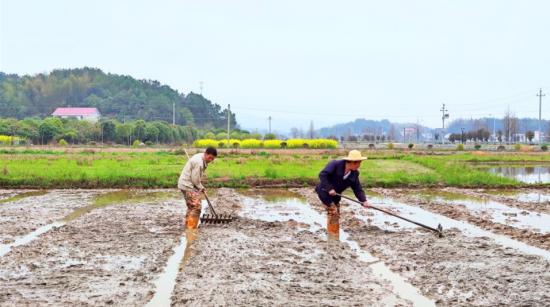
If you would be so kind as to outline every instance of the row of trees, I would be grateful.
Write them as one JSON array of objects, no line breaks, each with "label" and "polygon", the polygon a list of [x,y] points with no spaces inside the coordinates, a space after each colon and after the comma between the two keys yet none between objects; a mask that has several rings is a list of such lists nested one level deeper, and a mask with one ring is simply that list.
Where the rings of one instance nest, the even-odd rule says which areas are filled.
[{"label": "row of trees", "polygon": [[[111,143],[130,145],[137,141],[149,144],[191,144],[198,139],[208,139],[223,140],[227,139],[227,131],[220,128],[208,130],[190,126],[172,125],[162,121],[149,121],[139,120],[122,122],[115,119],[105,119],[95,123],[83,120],[71,119],[62,119],[55,117],[49,117],[44,119],[34,118],[26,118],[20,121],[14,118],[0,119],[0,135],[15,136],[30,144],[48,144],[54,142],[58,142],[62,139],[70,144]],[[251,133],[245,130],[235,129],[230,132],[230,139],[242,140],[246,139],[269,140],[277,139],[275,134],[267,134]]]},{"label": "row of trees", "polygon": [[13,118],[4,119],[0,119],[0,135],[15,136],[20,138],[31,144],[47,144],[52,142],[56,142],[62,139],[71,144],[87,144],[91,142],[104,143],[114,143],[131,145],[134,141],[156,143],[192,143],[198,136],[199,130],[190,126],[170,125],[165,122],[159,121],[155,121],[147,122],[143,120],[120,122],[117,120],[107,119],[97,123],[72,119],[62,119],[54,117],[49,117],[44,119],[34,118],[26,118],[22,120],[18,120]]}]

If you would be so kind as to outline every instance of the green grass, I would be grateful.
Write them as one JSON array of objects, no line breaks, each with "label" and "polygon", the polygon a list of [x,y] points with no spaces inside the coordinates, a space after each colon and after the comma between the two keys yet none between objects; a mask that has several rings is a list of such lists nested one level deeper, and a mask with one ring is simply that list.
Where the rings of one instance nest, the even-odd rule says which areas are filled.
[{"label": "green grass", "polygon": [[[149,188],[158,187],[171,188],[176,187],[177,179],[186,160],[185,156],[166,151],[156,152],[69,153],[61,152],[27,151],[23,153],[0,152],[0,187],[25,188],[122,188],[126,187]],[[529,153],[476,155],[472,153],[463,153],[444,155],[420,155],[390,152],[367,152],[369,159],[363,162],[361,169],[361,179],[364,186],[371,187],[427,186],[494,187],[515,187],[525,185],[510,179],[491,174],[477,168],[472,162],[491,162],[500,161],[517,163],[535,161],[550,162],[550,155]],[[208,167],[206,184],[212,187],[243,187],[259,184],[275,184],[292,186],[301,185],[314,185],[318,180],[318,173],[330,160],[338,156],[325,154],[302,154],[282,155],[262,152],[256,155],[236,154],[224,154]]]}]

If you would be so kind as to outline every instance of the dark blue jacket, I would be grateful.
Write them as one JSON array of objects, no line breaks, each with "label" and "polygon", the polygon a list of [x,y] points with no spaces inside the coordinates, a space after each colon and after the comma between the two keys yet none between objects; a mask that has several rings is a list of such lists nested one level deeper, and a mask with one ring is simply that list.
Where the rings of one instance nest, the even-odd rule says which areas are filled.
[{"label": "dark blue jacket", "polygon": [[316,190],[321,200],[324,204],[329,204],[333,202],[338,203],[341,197],[334,197],[329,195],[327,192],[333,189],[340,194],[349,187],[351,187],[355,195],[360,202],[366,201],[365,193],[359,181],[359,171],[352,171],[346,179],[343,179],[345,170],[345,160],[333,160],[326,165],[319,175],[320,183],[317,185]]}]

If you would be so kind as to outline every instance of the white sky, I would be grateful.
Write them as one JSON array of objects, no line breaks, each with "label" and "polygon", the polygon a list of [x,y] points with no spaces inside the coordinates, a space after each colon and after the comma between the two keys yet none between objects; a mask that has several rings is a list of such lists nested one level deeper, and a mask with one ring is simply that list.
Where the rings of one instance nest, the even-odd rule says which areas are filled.
[{"label": "white sky", "polygon": [[[234,0],[172,1],[166,0],[148,1],[0,0],[0,71],[21,74],[34,74],[58,68],[97,67],[107,72],[130,75],[137,78],[155,79],[185,93],[199,90],[199,82],[204,81],[204,95],[220,105],[231,104],[242,127],[252,129],[267,129],[267,116],[273,116],[272,128],[285,133],[293,126],[307,130],[312,119],[317,128],[358,118],[379,119],[385,118],[397,122],[419,122],[430,127],[440,127],[441,103],[446,103],[452,118],[463,117],[502,116],[507,106],[519,116],[538,117],[538,87],[550,91],[550,42],[547,32],[550,28],[550,1],[406,1],[246,1]],[[550,118],[550,95],[543,100],[543,118]]]}]

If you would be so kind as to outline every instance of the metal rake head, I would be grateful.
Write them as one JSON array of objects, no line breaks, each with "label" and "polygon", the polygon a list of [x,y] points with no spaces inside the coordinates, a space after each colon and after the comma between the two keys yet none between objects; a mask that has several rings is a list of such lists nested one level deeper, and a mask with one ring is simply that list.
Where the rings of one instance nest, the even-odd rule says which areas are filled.
[{"label": "metal rake head", "polygon": [[204,214],[200,219],[201,223],[208,224],[226,224],[232,221],[233,221],[234,217],[230,215],[226,215],[220,214],[221,215],[211,214]]}]

